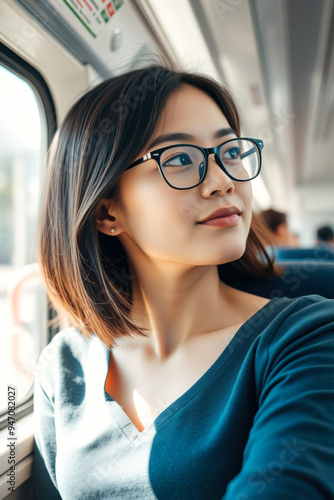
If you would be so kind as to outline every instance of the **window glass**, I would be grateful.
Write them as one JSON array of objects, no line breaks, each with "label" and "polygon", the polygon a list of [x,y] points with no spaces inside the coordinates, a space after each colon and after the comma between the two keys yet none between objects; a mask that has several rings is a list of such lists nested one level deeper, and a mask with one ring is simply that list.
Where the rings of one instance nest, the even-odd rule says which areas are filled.
[{"label": "window glass", "polygon": [[46,324],[47,304],[46,295],[39,274],[36,247],[36,224],[38,213],[43,164],[46,156],[46,122],[38,96],[27,82],[0,65],[0,343],[0,412],[4,411],[7,404],[7,385],[14,386],[16,390],[16,404],[23,400],[33,386],[34,369],[39,353],[46,340]]}]

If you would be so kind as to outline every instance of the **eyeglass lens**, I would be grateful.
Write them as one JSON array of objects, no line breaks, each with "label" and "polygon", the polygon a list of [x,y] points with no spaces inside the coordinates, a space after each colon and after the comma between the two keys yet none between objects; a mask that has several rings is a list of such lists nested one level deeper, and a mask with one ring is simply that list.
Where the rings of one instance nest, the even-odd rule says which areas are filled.
[{"label": "eyeglass lens", "polygon": [[[202,180],[205,170],[205,157],[201,150],[191,146],[174,146],[165,150],[161,156],[161,166],[166,179],[173,186],[179,188],[188,188],[196,185]],[[246,139],[237,139],[221,146],[219,158],[230,176],[236,180],[249,180],[256,176],[259,170],[260,164],[260,157],[256,144]]]}]

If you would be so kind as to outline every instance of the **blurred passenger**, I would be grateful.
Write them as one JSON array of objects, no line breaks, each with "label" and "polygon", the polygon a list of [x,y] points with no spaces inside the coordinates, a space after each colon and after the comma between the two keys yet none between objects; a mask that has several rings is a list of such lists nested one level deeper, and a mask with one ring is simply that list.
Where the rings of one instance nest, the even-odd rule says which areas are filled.
[{"label": "blurred passenger", "polygon": [[286,214],[272,209],[267,210],[263,211],[259,214],[270,229],[272,233],[272,239],[274,245],[281,246],[298,247],[299,243],[298,236],[290,231],[288,226]]},{"label": "blurred passenger", "polygon": [[317,243],[320,244],[326,243],[329,244],[334,244],[334,231],[332,227],[328,225],[326,225],[318,228],[317,233]]}]

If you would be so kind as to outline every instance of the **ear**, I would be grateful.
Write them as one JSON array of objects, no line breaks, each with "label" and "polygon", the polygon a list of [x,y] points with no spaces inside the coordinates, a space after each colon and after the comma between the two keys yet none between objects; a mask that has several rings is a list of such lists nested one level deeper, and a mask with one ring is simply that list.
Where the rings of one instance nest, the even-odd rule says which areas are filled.
[{"label": "ear", "polygon": [[[110,236],[119,234],[119,231],[117,231],[117,223],[116,218],[113,214],[115,206],[114,200],[110,199],[104,199],[100,201],[100,202],[96,211],[96,226],[99,231]],[[114,231],[111,230],[114,229]]]}]

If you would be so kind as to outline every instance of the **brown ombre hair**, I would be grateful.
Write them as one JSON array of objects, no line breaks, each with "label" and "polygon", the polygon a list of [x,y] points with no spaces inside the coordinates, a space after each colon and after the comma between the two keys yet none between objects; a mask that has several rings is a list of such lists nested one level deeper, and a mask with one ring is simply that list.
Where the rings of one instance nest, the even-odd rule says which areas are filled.
[{"label": "brown ombre hair", "polygon": [[[39,257],[40,265],[49,296],[57,311],[64,313],[70,324],[77,326],[82,333],[89,336],[92,331],[107,345],[112,348],[114,338],[127,334],[148,335],[130,318],[131,300],[131,283],[126,254],[117,237],[109,237],[99,232],[96,226],[96,214],[100,201],[117,195],[118,182],[122,174],[148,143],[170,95],[184,84],[189,84],[202,90],[217,103],[234,131],[240,136],[240,123],[239,116],[231,96],[220,84],[205,76],[170,70],[157,64],[143,69],[135,70],[107,80],[90,90],[73,105],[58,130],[50,148],[46,184],[40,218]],[[266,235],[263,228],[259,231],[259,222],[253,218],[245,253],[238,261],[218,266],[221,279],[226,268],[261,277],[274,275],[273,263],[264,247]]]}]

